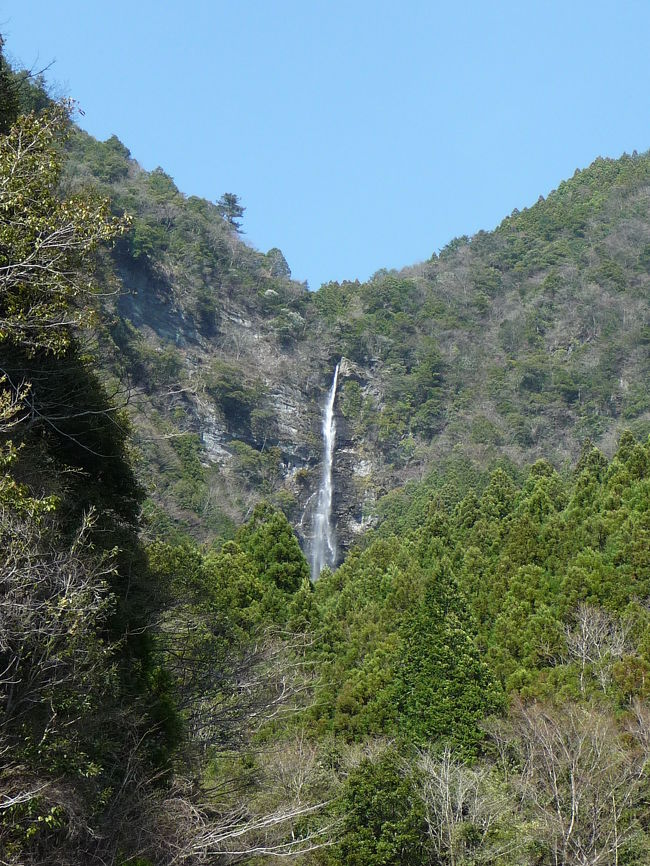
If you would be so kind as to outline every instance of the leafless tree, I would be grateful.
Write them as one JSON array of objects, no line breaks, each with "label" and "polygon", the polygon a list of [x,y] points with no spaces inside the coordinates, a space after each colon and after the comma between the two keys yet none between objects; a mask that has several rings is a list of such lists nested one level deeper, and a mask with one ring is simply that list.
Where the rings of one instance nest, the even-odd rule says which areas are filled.
[{"label": "leafless tree", "polygon": [[285,802],[290,802],[300,806],[309,801],[312,788],[318,783],[322,773],[320,751],[316,743],[306,735],[302,728],[295,736],[285,743],[278,744],[271,754],[265,756],[265,784]]},{"label": "leafless tree", "polygon": [[511,862],[524,863],[526,838],[519,825],[513,803],[506,792],[504,784],[498,780],[493,769],[483,765],[471,766],[453,756],[448,746],[439,755],[423,751],[419,756],[420,792],[425,808],[428,834],[439,861],[454,866]]},{"label": "leafless tree", "polygon": [[524,808],[530,811],[536,826],[536,836],[546,842],[554,866],[596,866],[617,864],[625,848],[639,832],[643,797],[643,780],[650,758],[648,725],[650,716],[639,704],[627,731],[619,731],[611,714],[590,707],[569,705],[559,709],[534,704],[516,708],[511,719],[510,738],[519,760],[520,776],[516,781]]},{"label": "leafless tree", "polygon": [[89,267],[93,261],[92,254],[101,242],[111,240],[128,227],[128,221],[112,219],[107,201],[94,201],[87,197],[76,197],[62,202],[57,199],[56,191],[61,172],[61,159],[55,147],[66,131],[71,104],[61,103],[40,114],[20,117],[8,135],[0,139],[0,204],[6,217],[0,231],[5,256],[0,269],[0,343],[7,340],[31,353],[44,349],[59,354],[69,342],[70,329],[87,318],[87,313],[75,299],[90,296]]},{"label": "leafless tree", "polygon": [[158,632],[158,644],[161,656],[176,685],[178,707],[186,721],[189,740],[201,753],[210,748],[231,748],[242,745],[252,733],[278,716],[292,712],[309,688],[311,676],[302,658],[310,637],[303,634],[291,634],[274,629],[263,628],[249,640],[239,643],[228,636],[216,612],[212,618],[200,614],[196,609],[180,604],[164,613]]},{"label": "leafless tree", "polygon": [[585,693],[587,672],[590,668],[597,678],[601,689],[605,692],[611,680],[611,668],[612,662],[622,657],[625,653],[630,651],[630,637],[631,625],[614,614],[602,608],[586,604],[580,604],[575,612],[573,628],[566,628],[566,641],[569,657],[580,664],[580,692]]},{"label": "leafless tree", "polygon": [[[158,838],[153,840],[149,853],[158,848],[156,861],[169,866],[215,864],[223,864],[250,860],[255,857],[294,858],[331,845],[333,840],[334,822],[327,817],[327,802],[299,806],[291,805],[263,815],[254,815],[245,807],[226,813],[208,805],[197,805],[191,797],[185,797],[179,789],[160,802],[156,825]],[[296,823],[300,821],[311,829],[299,830]],[[305,819],[321,816],[319,820],[306,822]]]},{"label": "leafless tree", "polygon": [[[88,719],[96,709],[95,704],[113,685],[113,648],[99,636],[113,607],[107,582],[113,570],[110,557],[95,554],[89,539],[93,515],[86,518],[71,542],[64,546],[48,524],[47,500],[32,500],[7,479],[0,483],[0,543],[4,552],[0,566],[0,849],[7,834],[11,835],[16,807],[39,803],[32,820],[27,809],[18,810],[29,824],[54,809],[71,837],[88,831],[86,806],[80,792],[61,770],[55,772],[56,757],[72,766],[71,775],[93,773],[92,763],[84,764],[84,744],[93,727]],[[2,494],[13,496],[13,507],[8,506]]]}]

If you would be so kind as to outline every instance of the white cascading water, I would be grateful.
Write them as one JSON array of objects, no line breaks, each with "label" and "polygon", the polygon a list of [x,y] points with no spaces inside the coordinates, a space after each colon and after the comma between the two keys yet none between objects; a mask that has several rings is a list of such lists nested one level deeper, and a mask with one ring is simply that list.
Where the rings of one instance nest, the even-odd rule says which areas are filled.
[{"label": "white cascading water", "polygon": [[313,524],[311,567],[312,580],[317,580],[324,567],[333,567],[336,560],[336,539],[331,517],[333,487],[332,482],[332,470],[336,428],[334,409],[339,371],[339,364],[337,364],[323,415],[322,429],[324,446],[323,451],[323,464],[321,481]]}]

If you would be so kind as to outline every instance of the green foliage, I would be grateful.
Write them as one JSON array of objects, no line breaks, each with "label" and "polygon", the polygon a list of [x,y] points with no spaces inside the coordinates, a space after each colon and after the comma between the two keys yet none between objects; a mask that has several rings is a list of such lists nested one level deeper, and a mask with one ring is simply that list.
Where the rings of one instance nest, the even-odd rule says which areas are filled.
[{"label": "green foliage", "polygon": [[248,383],[240,368],[227,362],[214,359],[205,377],[205,387],[208,394],[212,397],[231,423],[237,422],[250,425],[250,414],[265,392],[260,382]]},{"label": "green foliage", "polygon": [[401,768],[399,759],[394,753],[386,752],[375,764],[365,758],[350,775],[340,801],[343,823],[340,840],[327,857],[327,866],[378,866],[419,866],[427,859],[427,847],[424,826],[424,812],[422,804],[417,797],[413,778]]},{"label": "green foliage", "polygon": [[[175,546],[156,541],[149,549],[150,569],[168,586],[172,603],[165,609],[156,640],[164,671],[169,672],[173,694],[180,705],[180,716],[187,730],[200,730],[210,744],[210,754],[214,756],[220,751],[236,749],[249,738],[248,718],[254,719],[264,706],[279,699],[271,660],[279,651],[272,643],[278,626],[287,620],[291,593],[308,578],[307,565],[288,524],[282,514],[267,506],[258,506],[250,522],[239,529],[236,540],[226,542],[220,550],[203,555],[191,541]],[[241,690],[241,679],[249,680],[251,685]],[[286,670],[279,671],[286,685]],[[169,713],[168,724],[176,718]]]},{"label": "green foliage", "polygon": [[479,416],[472,423],[470,434],[471,441],[479,444],[496,445],[503,443],[503,437],[499,428],[487,418]]},{"label": "green foliage", "polygon": [[174,493],[178,502],[185,507],[199,509],[202,500],[205,496],[205,474],[200,457],[202,451],[199,438],[194,434],[186,434],[170,440],[172,447],[179,457],[181,473],[179,479],[174,486]]},{"label": "green foliage", "polygon": [[104,142],[97,142],[89,162],[89,167],[93,175],[101,182],[108,184],[119,182],[127,177],[130,165],[130,152],[114,134]]},{"label": "green foliage", "polygon": [[237,472],[247,483],[266,495],[271,495],[278,480],[281,460],[281,453],[277,447],[266,448],[262,451],[252,447],[244,442],[234,440],[229,444],[234,454]]},{"label": "green foliage", "polygon": [[322,285],[318,291],[313,294],[314,303],[320,314],[327,323],[331,325],[340,320],[345,319],[348,311],[348,305],[351,297],[359,284],[349,283],[345,282],[341,284],[335,282],[331,282]]},{"label": "green foliage", "polygon": [[68,120],[66,106],[53,106],[39,116],[33,114],[19,118],[8,134],[0,137],[0,175],[3,179],[0,195],[0,210],[4,217],[0,230],[0,343],[7,342],[33,355],[41,349],[61,355],[70,343],[70,325],[81,321],[80,307],[75,307],[76,299],[89,293],[92,255],[100,243],[113,239],[126,229],[128,223],[111,218],[107,202],[82,194],[61,201],[57,195],[62,165],[58,146],[65,133]]},{"label": "green foliage", "polygon": [[5,60],[3,52],[4,40],[0,36],[0,134],[6,135],[15,121],[19,112],[19,99],[17,89],[17,83],[11,69]]},{"label": "green foliage", "polygon": [[421,600],[403,619],[400,628],[402,648],[396,668],[395,697],[400,715],[400,731],[406,733],[409,741],[419,744],[448,742],[457,753],[466,756],[474,754],[483,736],[479,726],[482,719],[502,708],[500,694],[476,648],[471,621],[458,586],[452,575],[450,562],[443,558],[431,576],[426,579]]},{"label": "green foliage", "polygon": [[241,231],[241,221],[245,208],[240,204],[238,196],[232,193],[224,193],[217,203],[217,210],[230,227],[237,232]]},{"label": "green foliage", "polygon": [[[385,503],[385,523],[363,551],[353,553],[334,574],[323,573],[309,602],[309,621],[317,642],[312,653],[321,675],[308,716],[317,731],[332,730],[353,741],[369,735],[400,735],[410,742],[439,746],[448,742],[459,755],[474,755],[481,749],[483,719],[503,709],[502,692],[547,698],[558,692],[573,696],[601,691],[619,705],[646,693],[641,672],[647,662],[632,643],[617,655],[589,663],[581,672],[571,642],[584,604],[595,608],[590,615],[618,634],[625,632],[626,611],[650,591],[646,546],[650,442],[643,446],[624,435],[616,457],[610,465],[595,451],[586,451],[574,480],[559,476],[547,462],[538,461],[522,481],[497,468],[488,479],[462,463],[448,465],[442,475]],[[599,610],[618,611],[611,622]]]},{"label": "green foliage", "polygon": [[150,222],[140,218],[136,218],[133,222],[132,231],[130,235],[131,247],[131,254],[136,261],[141,258],[146,258],[154,260],[159,257],[167,249],[168,243],[167,235],[163,227],[154,222]]},{"label": "green foliage", "polygon": [[282,512],[265,503],[261,503],[256,506],[250,521],[238,530],[235,540],[251,557],[263,581],[274,585],[283,592],[292,593],[297,591],[304,580],[309,578],[309,571],[307,563],[289,523]]},{"label": "green foliage", "polygon": [[345,381],[339,397],[339,402],[340,410],[344,417],[351,419],[355,419],[359,418],[362,409],[363,401],[362,389],[358,382],[352,379]]},{"label": "green foliage", "polygon": [[207,287],[203,285],[197,288],[196,296],[195,311],[199,330],[207,337],[214,337],[217,332],[219,314],[216,296],[213,287]]},{"label": "green foliage", "polygon": [[287,262],[281,250],[275,247],[266,252],[266,257],[268,260],[271,277],[279,277],[288,279],[291,275],[291,271]]}]

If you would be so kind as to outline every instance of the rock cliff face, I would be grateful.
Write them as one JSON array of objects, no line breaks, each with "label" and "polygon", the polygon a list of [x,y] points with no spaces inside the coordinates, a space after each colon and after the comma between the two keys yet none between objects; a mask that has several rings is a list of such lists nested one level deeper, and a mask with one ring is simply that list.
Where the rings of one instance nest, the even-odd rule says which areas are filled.
[{"label": "rock cliff face", "polygon": [[[368,374],[342,357],[340,364],[338,387],[334,407],[336,432],[332,471],[333,485],[332,518],[335,525],[339,560],[350,545],[373,522],[367,513],[369,505],[375,501],[377,492],[371,484],[377,467],[365,454],[364,441],[355,434],[347,418],[341,413],[341,394],[346,382],[353,379],[368,387]],[[296,527],[304,549],[309,550],[312,542],[313,522],[321,477],[321,464],[323,456],[323,443],[321,439],[322,415],[331,379],[322,382],[317,390],[309,394],[310,404],[306,410],[303,404],[294,404],[292,410],[311,417],[311,427],[308,438],[299,449],[303,462],[297,471],[290,469],[284,475],[284,483],[290,486],[300,503],[301,515]],[[296,442],[300,441],[300,430],[294,429]],[[297,391],[296,394],[300,400],[307,396]],[[296,476],[300,477],[301,483],[296,487]]]},{"label": "rock cliff face", "polygon": [[[373,372],[343,357],[340,361],[338,388],[334,408],[336,423],[336,434],[333,465],[333,518],[336,528],[339,560],[354,541],[374,523],[373,507],[379,494],[385,491],[378,485],[383,459],[380,451],[368,449],[368,443],[354,429],[353,425],[342,411],[342,396],[347,382],[353,381],[359,385],[363,396],[368,398],[376,389]],[[312,537],[314,513],[320,481],[323,446],[321,429],[323,409],[331,382],[331,373],[316,385],[307,388],[279,386],[277,391],[282,397],[273,403],[280,419],[281,436],[278,443],[283,455],[283,483],[295,496],[299,503],[300,519],[296,521],[296,528],[304,549],[309,550]],[[315,372],[309,381],[315,379]]]},{"label": "rock cliff face", "polygon": [[[142,432],[142,419],[149,413],[164,418],[169,428],[168,436],[194,434],[200,442],[202,468],[211,476],[221,503],[236,523],[247,515],[255,501],[265,495],[275,499],[288,511],[305,552],[309,552],[322,463],[322,411],[331,381],[332,369],[339,360],[310,345],[308,351],[298,346],[281,346],[266,317],[253,307],[228,296],[221,298],[218,323],[211,335],[203,333],[169,284],[126,261],[119,270],[123,288],[117,307],[118,318],[136,330],[138,344],[147,346],[154,359],[172,352],[177,363],[175,374],[165,394],[159,383],[147,382],[147,396],[139,395],[135,437]],[[341,357],[339,385],[335,409],[337,431],[333,469],[334,488],[333,511],[340,557],[372,522],[371,509],[381,489],[376,483],[383,460],[379,451],[370,449],[341,409],[346,382],[356,382],[362,395],[379,405],[379,393],[373,370]],[[238,384],[255,383],[257,392],[249,411],[238,413],[234,405],[222,406],[209,389],[210,369],[214,362],[227,364],[241,380]],[[248,476],[242,464],[242,449],[245,457],[271,455],[266,477]],[[250,418],[256,411],[261,417],[261,423],[252,426]],[[170,510],[183,523],[183,508]],[[167,497],[158,495],[161,506],[169,508]],[[188,521],[195,532],[200,531],[196,521]]]},{"label": "rock cliff face", "polygon": [[[373,525],[373,506],[381,490],[376,481],[380,476],[382,460],[379,450],[371,451],[362,437],[356,434],[350,421],[341,411],[341,400],[335,405],[337,424],[337,437],[333,470],[335,495],[332,508],[342,549],[347,549],[366,529]],[[371,370],[366,369],[342,357],[339,375],[339,396],[343,391],[347,382],[357,382],[364,397],[369,397],[373,389],[374,378]]]},{"label": "rock cliff face", "polygon": [[[301,366],[299,372],[286,364],[274,371],[270,365],[266,366],[264,378],[276,427],[275,434],[268,444],[278,449],[280,458],[276,490],[284,490],[294,498],[296,504],[292,513],[293,523],[303,548],[308,555],[312,542],[313,522],[321,477],[323,453],[322,418],[324,406],[331,383],[331,372],[324,358],[322,368],[314,361],[313,368]],[[350,545],[373,523],[372,508],[379,494],[386,491],[377,485],[383,460],[379,451],[371,452],[341,410],[342,390],[348,380],[361,384],[363,395],[371,393],[373,386],[373,373],[342,357],[335,406],[336,434],[333,464],[333,518],[336,528],[339,562]],[[196,404],[197,419],[207,456],[225,470],[237,459],[232,450],[232,441],[240,441],[246,434],[242,431],[229,434],[210,407]],[[259,440],[252,440],[251,444],[259,448]]]}]

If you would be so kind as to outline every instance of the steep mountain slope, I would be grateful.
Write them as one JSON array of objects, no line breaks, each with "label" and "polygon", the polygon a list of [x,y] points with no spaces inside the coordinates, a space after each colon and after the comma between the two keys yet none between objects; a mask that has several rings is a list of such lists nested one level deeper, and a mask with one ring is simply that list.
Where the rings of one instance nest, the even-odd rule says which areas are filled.
[{"label": "steep mountain slope", "polygon": [[114,252],[121,293],[106,303],[112,352],[107,367],[134,387],[131,400],[143,475],[151,496],[150,513],[156,529],[188,531],[202,538],[228,535],[262,495],[282,506],[307,546],[320,457],[320,409],[337,360],[344,358],[336,407],[338,426],[334,507],[343,549],[374,519],[378,497],[407,480],[422,478],[444,455],[463,454],[484,465],[502,459],[522,463],[543,455],[559,465],[576,458],[584,439],[591,438],[608,454],[623,426],[643,435],[650,427],[648,349],[650,342],[650,154],[596,161],[527,211],[513,213],[494,231],[458,239],[425,263],[397,272],[378,272],[368,283],[329,283],[312,293],[294,281],[279,249],[260,254],[245,243],[220,206],[181,194],[164,171],[144,172],[115,137],[101,144],[77,130],[70,145],[67,185],[71,190],[90,181],[112,197],[116,211],[134,214],[131,234]]}]

